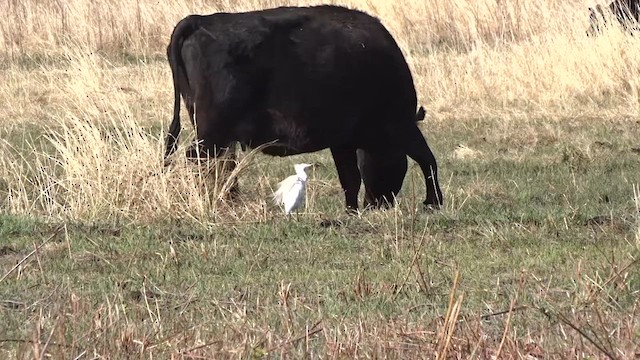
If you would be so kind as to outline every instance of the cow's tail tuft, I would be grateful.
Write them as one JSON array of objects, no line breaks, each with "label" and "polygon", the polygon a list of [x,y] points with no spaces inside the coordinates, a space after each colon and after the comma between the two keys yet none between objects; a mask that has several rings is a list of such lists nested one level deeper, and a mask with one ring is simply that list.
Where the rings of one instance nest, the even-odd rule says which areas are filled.
[{"label": "cow's tail tuft", "polygon": [[425,116],[426,116],[426,112],[423,106],[420,106],[417,112],[415,117],[415,121],[418,122],[424,120]]},{"label": "cow's tail tuft", "polygon": [[[180,110],[181,86],[180,78],[187,79],[181,52],[184,41],[200,27],[200,16],[194,15],[190,15],[179,22],[176,26],[172,34],[170,42],[167,48],[167,55],[172,74],[174,89],[174,107],[173,118],[169,128],[169,133],[166,138],[165,165],[168,165],[168,157],[175,152],[179,135],[181,130],[180,119]],[[189,86],[186,80],[182,85]],[[188,89],[182,89],[183,94]]]}]

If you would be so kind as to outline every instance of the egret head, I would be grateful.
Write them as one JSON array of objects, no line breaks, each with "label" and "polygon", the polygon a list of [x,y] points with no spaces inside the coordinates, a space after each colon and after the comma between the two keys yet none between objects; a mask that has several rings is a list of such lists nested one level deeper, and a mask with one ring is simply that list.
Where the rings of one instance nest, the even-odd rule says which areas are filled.
[{"label": "egret head", "polygon": [[310,167],[314,166],[314,164],[304,163],[299,163],[301,164],[296,164],[295,163],[294,168],[297,174],[305,173],[305,170]]}]

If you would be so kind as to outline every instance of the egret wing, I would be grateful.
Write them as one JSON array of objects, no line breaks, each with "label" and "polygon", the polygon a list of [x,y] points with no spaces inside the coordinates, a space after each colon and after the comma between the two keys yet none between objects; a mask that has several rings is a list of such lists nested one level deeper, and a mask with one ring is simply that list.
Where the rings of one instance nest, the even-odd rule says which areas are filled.
[{"label": "egret wing", "polygon": [[284,202],[285,211],[287,214],[297,209],[304,204],[305,200],[305,184],[303,181],[297,180],[291,188],[290,191],[284,194],[283,204]]},{"label": "egret wing", "polygon": [[297,175],[291,175],[283,180],[278,184],[278,188],[273,194],[273,198],[274,202],[278,204],[282,204],[287,193],[290,192],[296,183],[297,179]]}]

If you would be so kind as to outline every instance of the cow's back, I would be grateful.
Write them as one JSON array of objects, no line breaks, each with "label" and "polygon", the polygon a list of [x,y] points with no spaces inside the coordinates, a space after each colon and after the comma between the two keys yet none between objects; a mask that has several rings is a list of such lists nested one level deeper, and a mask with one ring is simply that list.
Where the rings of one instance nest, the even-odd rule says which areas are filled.
[{"label": "cow's back", "polygon": [[[291,29],[288,35],[292,48],[282,54],[299,66],[298,72],[316,86],[327,86],[323,89],[308,89],[314,92],[320,91],[324,94],[334,94],[333,100],[347,99],[352,106],[371,113],[387,112],[371,104],[386,105],[379,107],[390,108],[391,113],[412,123],[415,114],[416,96],[412,77],[408,66],[401,51],[393,38],[378,19],[360,11],[332,6],[309,7],[300,13],[308,19],[300,28]],[[404,107],[405,115],[398,114],[398,107]],[[292,71],[289,67],[281,66],[281,72]],[[296,9],[288,8],[289,12]]]},{"label": "cow's back", "polygon": [[220,13],[197,18],[200,28],[184,41],[182,51],[188,79],[219,109],[225,109],[221,117],[234,118],[232,131],[241,142],[248,138],[255,144],[277,140],[290,144],[300,152],[314,151],[348,141],[383,141],[385,126],[397,121],[413,122],[417,101],[411,73],[402,53],[393,38],[378,19],[362,12],[335,6],[286,7],[243,13]]}]

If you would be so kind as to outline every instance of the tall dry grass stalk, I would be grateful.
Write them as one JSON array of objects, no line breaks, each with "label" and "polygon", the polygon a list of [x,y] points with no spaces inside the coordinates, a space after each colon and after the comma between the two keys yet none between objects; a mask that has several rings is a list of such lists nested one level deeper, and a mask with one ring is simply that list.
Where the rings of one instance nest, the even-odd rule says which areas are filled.
[{"label": "tall dry grass stalk", "polygon": [[[172,84],[164,53],[171,32],[177,21],[188,14],[247,10],[284,5],[308,5],[320,1],[207,1],[203,0],[159,1],[145,0],[67,1],[7,0],[0,23],[0,120],[0,131],[5,139],[0,156],[0,203],[14,213],[42,213],[57,217],[155,219],[174,216],[176,206],[180,218],[210,217],[212,205],[198,188],[199,173],[184,165],[168,171],[160,170],[163,134],[158,129],[167,127],[171,112]],[[506,124],[535,117],[561,119],[638,117],[640,77],[640,40],[613,29],[594,39],[585,36],[589,16],[584,1],[492,1],[488,0],[418,1],[355,0],[338,2],[376,14],[395,36],[412,67],[420,101],[428,109],[429,127],[448,121],[469,121],[484,117],[502,117]],[[49,129],[45,140],[36,136],[28,149],[17,149],[15,136],[32,124]],[[264,215],[264,206],[260,201],[252,211]],[[268,181],[263,175],[259,189],[268,190]]]},{"label": "tall dry grass stalk", "polygon": [[[189,163],[184,159],[176,160],[171,166],[164,168],[162,158],[161,139],[151,137],[133,122],[121,122],[123,118],[115,119],[109,124],[96,124],[87,118],[76,118],[71,121],[62,121],[41,140],[55,147],[54,156],[37,149],[38,144],[32,144],[33,153],[28,157],[4,141],[0,145],[4,155],[0,159],[0,177],[9,184],[5,203],[10,212],[54,217],[106,222],[132,221],[147,222],[176,219],[198,222],[221,221],[232,219],[240,222],[247,216],[231,211],[227,203],[229,190],[234,178],[250,165],[254,152],[240,157],[238,164],[231,173],[222,173],[220,165],[203,163],[199,166]],[[255,199],[252,215],[264,213],[261,208],[265,203]],[[259,220],[252,216],[251,221]]]},{"label": "tall dry grass stalk", "polygon": [[639,244],[640,242],[640,185],[634,185],[633,190],[635,207],[636,209],[636,240]]}]

